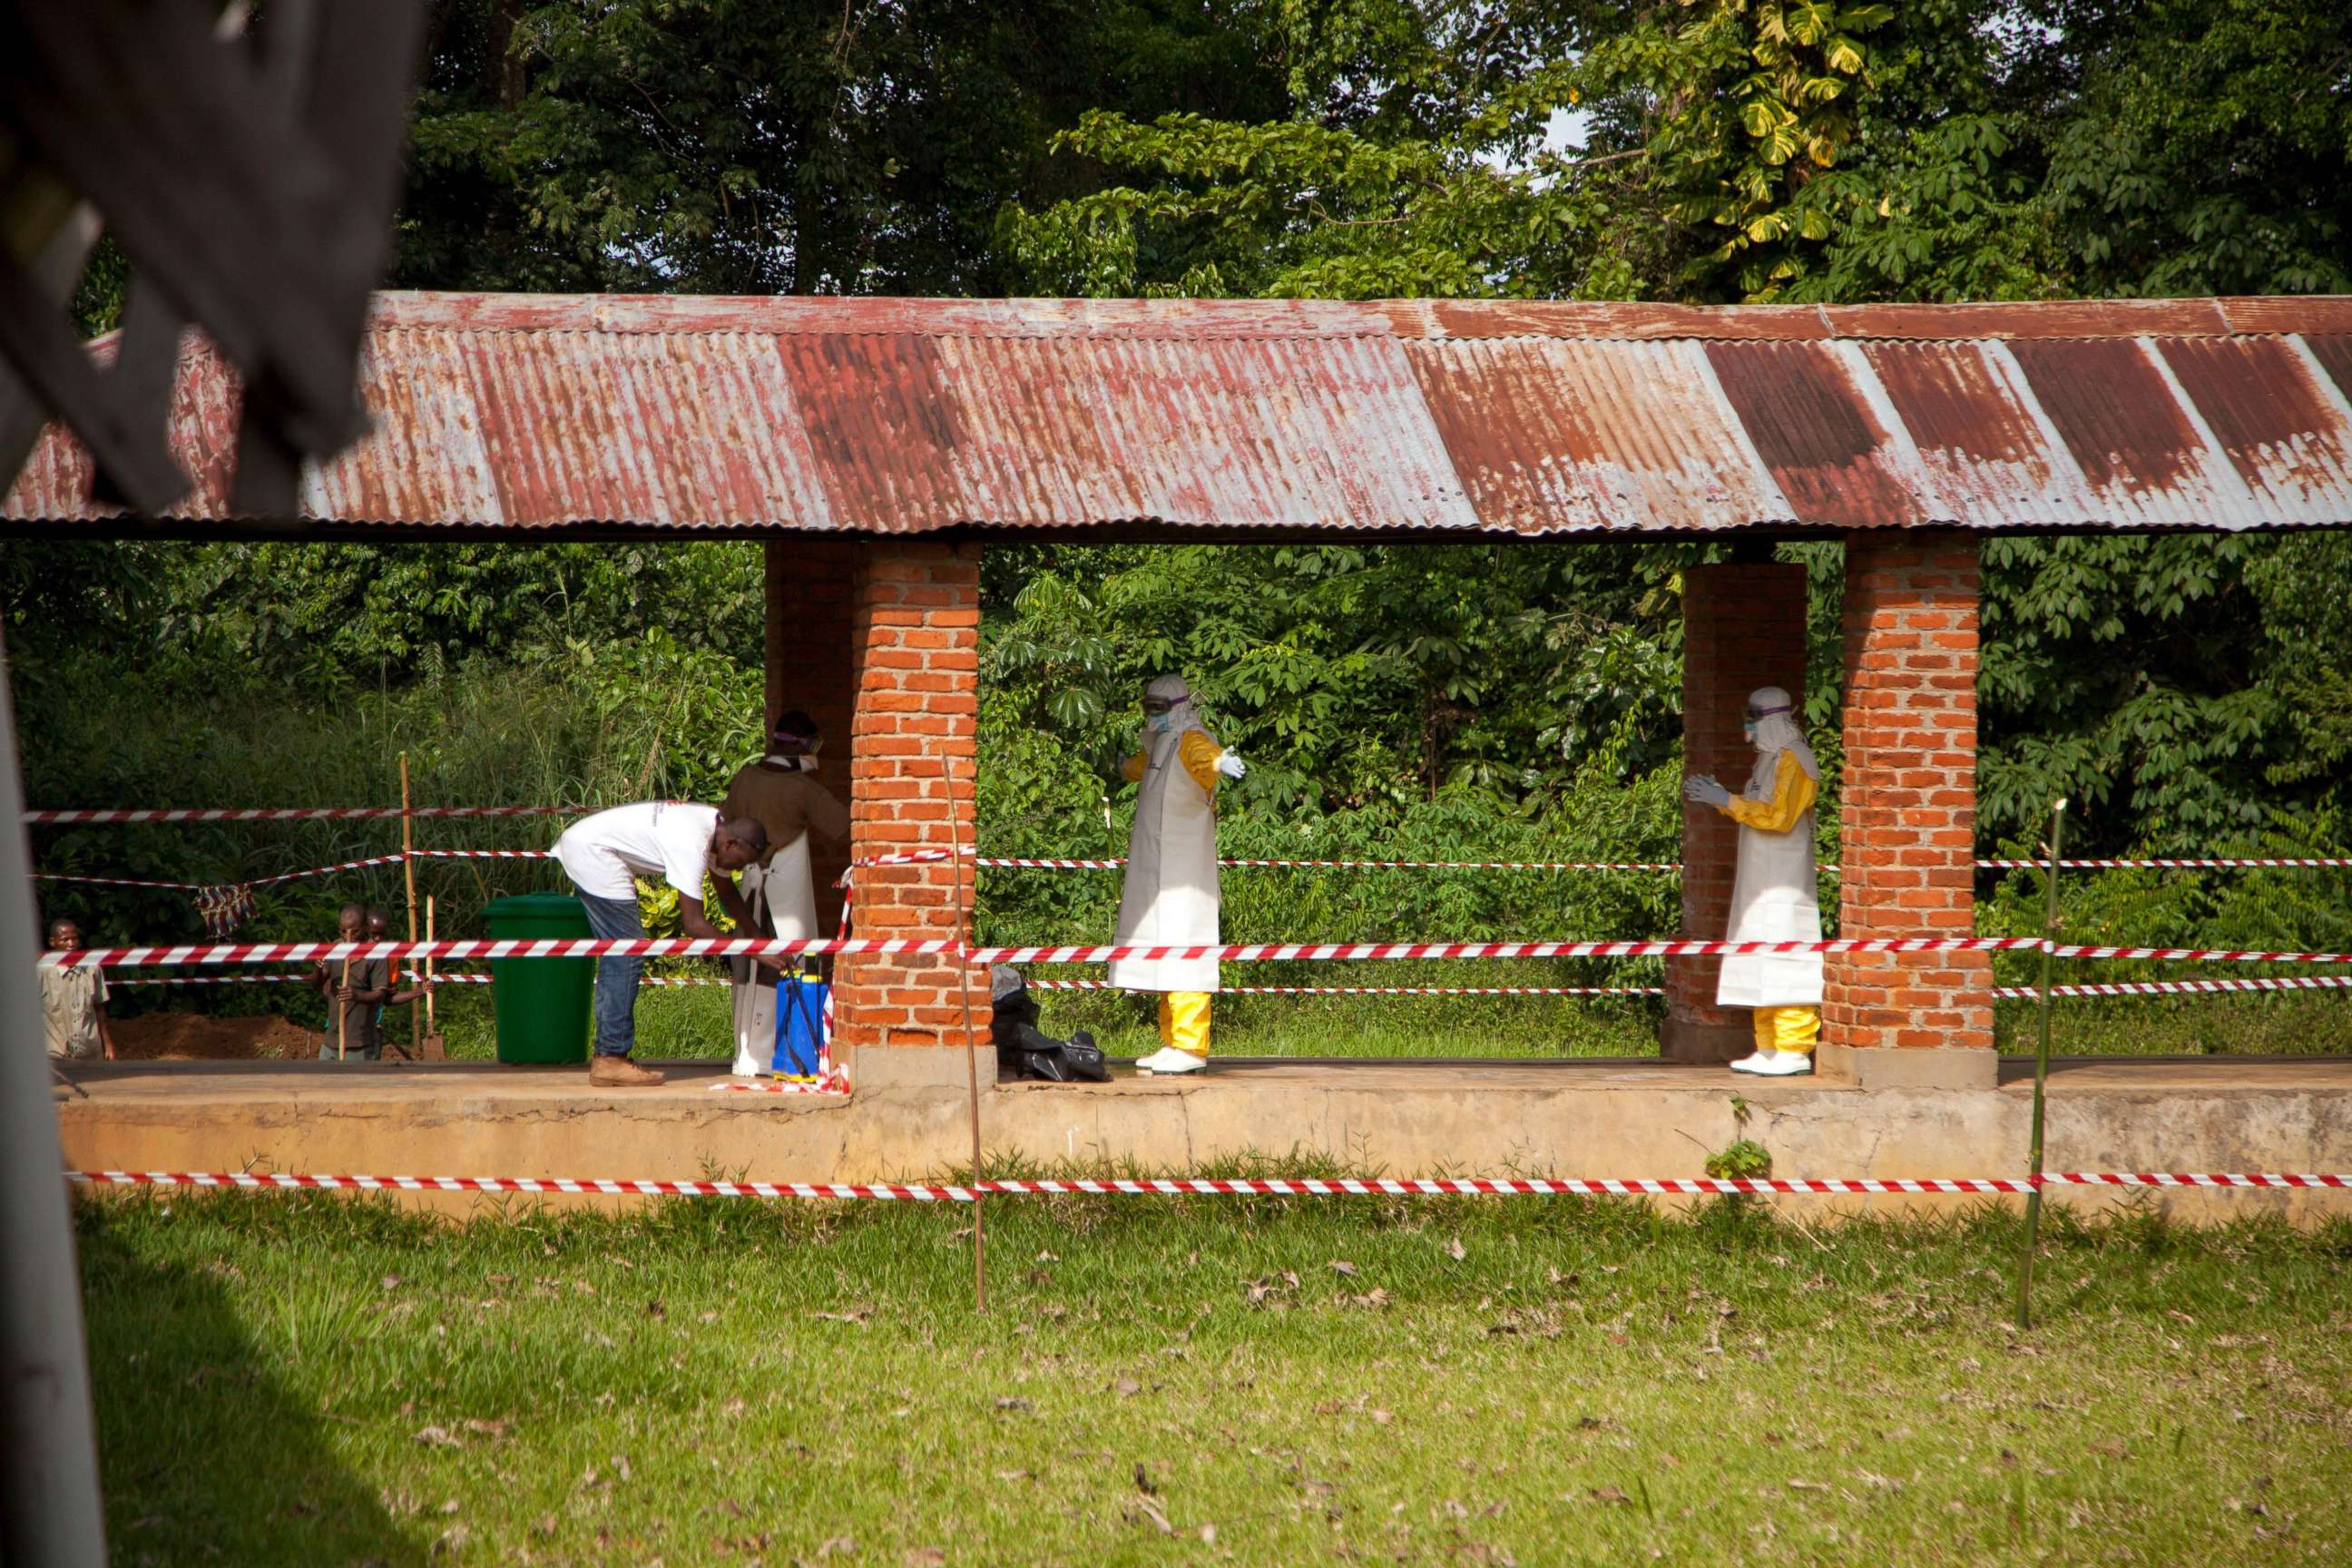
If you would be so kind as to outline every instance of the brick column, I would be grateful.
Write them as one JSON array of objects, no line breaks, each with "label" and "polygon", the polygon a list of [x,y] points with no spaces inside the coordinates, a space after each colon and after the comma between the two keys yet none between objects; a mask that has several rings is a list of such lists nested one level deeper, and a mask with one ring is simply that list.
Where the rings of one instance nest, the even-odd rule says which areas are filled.
[{"label": "brick column", "polygon": [[[819,777],[836,795],[850,790],[856,677],[853,640],[856,582],[865,546],[858,540],[821,536],[791,538],[764,544],[765,612],[765,721],[761,735],[786,709],[801,709],[815,719],[825,740]],[[849,861],[847,849],[813,842],[812,865],[821,931],[836,934],[841,900],[835,882]]]},{"label": "brick column", "polygon": [[[855,705],[849,762],[853,854],[859,861],[887,854],[952,847],[951,810],[965,847],[974,844],[980,548],[883,539],[866,543],[854,593]],[[960,963],[946,957],[845,954],[835,971],[837,1039],[855,1056],[849,1066],[860,1088],[908,1083],[963,1083],[964,1068],[952,1050],[965,1040]],[[877,938],[969,936],[972,869],[942,862],[861,867],[856,873],[853,935]],[[988,1048],[988,991],[984,975],[973,974],[974,1044]],[[993,1078],[992,1056],[983,1062],[983,1076]]]},{"label": "brick column", "polygon": [[[1980,572],[1977,540],[1955,531],[1850,533],[1845,543],[1843,656],[1846,684],[1842,831],[1842,936],[1972,935],[1977,677]],[[1832,955],[1827,967],[1822,1068],[1851,1075],[1865,1085],[1989,1088],[1996,1081],[1989,954],[1934,953]]]},{"label": "brick column", "polygon": [[[1760,561],[1700,566],[1686,570],[1683,579],[1685,777],[1709,773],[1738,794],[1756,763],[1741,730],[1746,699],[1757,688],[1776,684],[1804,702],[1807,578],[1804,566]],[[1720,959],[1706,957],[1667,960],[1667,1014],[1662,1033],[1662,1054],[1669,1060],[1723,1063],[1752,1050],[1750,1010],[1715,1006]],[[1683,828],[1682,935],[1719,941],[1727,932],[1737,852],[1737,824],[1712,808],[1686,805]]]}]

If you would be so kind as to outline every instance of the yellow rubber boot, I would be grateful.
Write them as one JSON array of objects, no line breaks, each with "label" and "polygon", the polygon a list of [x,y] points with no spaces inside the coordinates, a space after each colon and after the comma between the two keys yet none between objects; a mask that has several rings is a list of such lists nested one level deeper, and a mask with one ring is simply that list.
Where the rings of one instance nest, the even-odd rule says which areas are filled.
[{"label": "yellow rubber boot", "polygon": [[1167,993],[1162,1001],[1162,1039],[1167,1045],[1204,1059],[1210,1055],[1212,994],[1199,992]]},{"label": "yellow rubber boot", "polygon": [[[1788,1006],[1770,1010],[1772,1018],[1772,1047],[1782,1053],[1810,1057],[1818,1039],[1821,1021],[1818,1009],[1811,1006]],[[1761,1045],[1762,1026],[1759,1009],[1759,1037]]]}]

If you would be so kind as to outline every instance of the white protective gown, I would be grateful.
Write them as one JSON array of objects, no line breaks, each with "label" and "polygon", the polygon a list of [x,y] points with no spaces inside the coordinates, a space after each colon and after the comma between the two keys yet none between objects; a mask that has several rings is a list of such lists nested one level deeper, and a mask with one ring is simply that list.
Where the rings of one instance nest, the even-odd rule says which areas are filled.
[{"label": "white protective gown", "polygon": [[[1822,933],[1814,858],[1815,819],[1810,806],[1789,832],[1774,834],[1740,825],[1727,941],[1820,941]],[[1819,1006],[1822,997],[1823,955],[1815,952],[1786,955],[1738,955],[1723,957],[1716,999],[1717,1005],[1745,1007]],[[1761,752],[1743,795],[1751,800],[1769,801],[1773,796],[1781,748]]]},{"label": "white protective gown", "polygon": [[[1161,945],[1217,944],[1220,941],[1220,900],[1213,801],[1185,768],[1179,753],[1188,732],[1202,729],[1185,705],[1188,721],[1147,736],[1146,768],[1140,785],[1115,937],[1117,944]],[[1154,960],[1121,958],[1110,962],[1108,982],[1115,988],[1151,992],[1215,992],[1220,987],[1216,959]]]},{"label": "white protective gown", "polygon": [[[809,836],[803,833],[772,853],[765,865],[748,866],[739,875],[738,886],[756,924],[764,915],[782,940],[811,940],[819,934],[813,883]],[[777,977],[748,956],[730,959],[736,1052],[732,1072],[741,1076],[761,1076],[772,1070],[777,1037]]]}]

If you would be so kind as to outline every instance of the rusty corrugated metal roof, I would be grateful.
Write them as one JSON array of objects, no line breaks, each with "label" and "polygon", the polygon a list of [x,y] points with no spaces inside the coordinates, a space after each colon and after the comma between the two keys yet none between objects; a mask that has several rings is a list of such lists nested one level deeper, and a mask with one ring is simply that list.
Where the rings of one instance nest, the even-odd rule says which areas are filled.
[{"label": "rusty corrugated metal roof", "polygon": [[[1213,529],[1228,534],[1673,532],[1748,527],[2208,528],[2352,525],[2352,299],[2185,300],[2001,305],[1727,308],[1502,301],[1146,301],[640,298],[391,293],[378,298],[360,370],[374,434],[303,479],[305,517],[345,525],[928,531],[952,529]],[[195,484],[173,516],[228,531],[236,377],[194,337],[184,358],[171,439]],[[0,508],[17,523],[103,523],[116,515],[89,504],[87,457],[53,427]]]}]

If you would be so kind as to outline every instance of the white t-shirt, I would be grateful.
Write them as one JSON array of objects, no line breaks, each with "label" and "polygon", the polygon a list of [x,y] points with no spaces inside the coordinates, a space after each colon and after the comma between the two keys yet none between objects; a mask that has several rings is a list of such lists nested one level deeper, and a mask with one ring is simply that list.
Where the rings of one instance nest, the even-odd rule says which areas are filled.
[{"label": "white t-shirt", "polygon": [[576,823],[559,837],[555,856],[581,892],[597,898],[635,900],[635,877],[665,880],[684,898],[702,901],[710,843],[720,816],[715,806],[673,802],[646,802],[604,811]]}]

